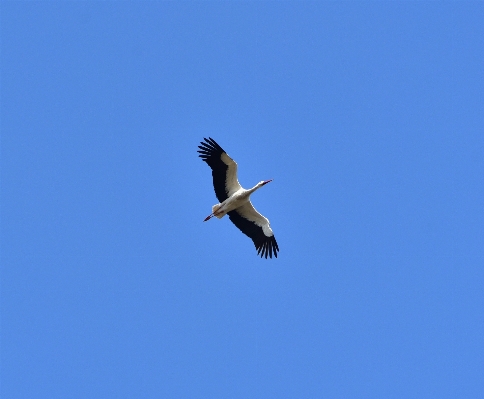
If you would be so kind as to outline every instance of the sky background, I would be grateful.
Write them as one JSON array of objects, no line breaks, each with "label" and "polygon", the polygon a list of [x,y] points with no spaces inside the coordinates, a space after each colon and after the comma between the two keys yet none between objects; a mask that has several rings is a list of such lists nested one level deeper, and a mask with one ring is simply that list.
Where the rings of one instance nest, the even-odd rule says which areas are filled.
[{"label": "sky background", "polygon": [[[1,2],[1,398],[484,398],[484,2],[246,2]],[[240,183],[247,188],[262,180],[275,179],[251,197],[257,209],[269,218],[280,248],[279,259],[258,259],[253,243],[225,219],[201,223],[216,202],[209,168],[197,156],[197,144],[210,135],[238,162]]]}]

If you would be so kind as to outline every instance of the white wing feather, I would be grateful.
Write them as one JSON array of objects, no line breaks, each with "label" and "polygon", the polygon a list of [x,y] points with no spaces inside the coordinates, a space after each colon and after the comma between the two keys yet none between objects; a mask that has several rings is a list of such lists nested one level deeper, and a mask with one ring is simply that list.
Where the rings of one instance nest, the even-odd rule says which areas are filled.
[{"label": "white wing feather", "polygon": [[237,163],[233,159],[229,157],[227,153],[223,153],[221,156],[221,160],[228,166],[226,174],[226,179],[225,183],[226,187],[226,190],[228,197],[232,196],[235,192],[242,188],[238,180],[237,175]]},{"label": "white wing feather", "polygon": [[255,209],[250,201],[241,206],[236,209],[239,214],[246,219],[254,223],[263,229],[264,234],[268,237],[274,236],[272,229],[271,229],[269,220],[266,218]]}]

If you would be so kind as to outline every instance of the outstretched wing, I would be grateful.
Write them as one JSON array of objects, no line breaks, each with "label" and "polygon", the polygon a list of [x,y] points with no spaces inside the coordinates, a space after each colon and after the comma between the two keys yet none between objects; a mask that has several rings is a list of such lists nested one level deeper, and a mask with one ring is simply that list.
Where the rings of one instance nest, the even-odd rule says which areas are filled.
[{"label": "outstretched wing", "polygon": [[255,210],[250,201],[240,207],[228,213],[230,220],[246,235],[252,239],[257,250],[261,257],[263,256],[272,258],[272,253],[277,259],[277,253],[279,249],[268,219],[266,218]]},{"label": "outstretched wing", "polygon": [[225,151],[211,138],[204,138],[205,142],[201,142],[198,150],[199,156],[211,167],[212,171],[214,189],[216,196],[220,203],[224,201],[235,192],[241,188],[241,186],[237,178],[237,165],[235,161],[229,157]]}]

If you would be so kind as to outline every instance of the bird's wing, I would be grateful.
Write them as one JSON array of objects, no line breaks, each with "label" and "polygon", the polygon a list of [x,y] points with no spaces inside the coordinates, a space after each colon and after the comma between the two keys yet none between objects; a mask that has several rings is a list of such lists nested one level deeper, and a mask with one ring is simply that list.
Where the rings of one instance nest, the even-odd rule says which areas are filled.
[{"label": "bird's wing", "polygon": [[272,230],[270,226],[269,220],[255,210],[250,201],[228,213],[230,220],[246,235],[252,239],[259,255],[272,258],[272,253],[277,259],[277,253],[279,249]]},{"label": "bird's wing", "polygon": [[235,161],[229,157],[227,153],[211,138],[204,138],[205,142],[201,142],[198,150],[199,156],[212,168],[213,183],[216,196],[219,201],[222,202],[234,193],[241,188],[241,186],[237,178],[237,165]]}]

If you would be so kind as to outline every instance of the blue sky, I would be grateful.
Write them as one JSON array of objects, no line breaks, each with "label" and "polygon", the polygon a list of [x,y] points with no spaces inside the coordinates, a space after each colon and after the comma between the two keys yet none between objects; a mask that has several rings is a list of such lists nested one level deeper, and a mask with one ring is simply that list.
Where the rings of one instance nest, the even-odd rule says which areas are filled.
[{"label": "blue sky", "polygon": [[[484,134],[484,4],[479,2],[269,2],[170,2],[1,2],[1,395],[6,398],[476,398],[484,396],[484,212],[483,208]],[[247,188],[266,178],[275,180],[253,195],[253,203],[270,221],[280,248],[279,259],[258,259],[253,244],[226,219],[201,223],[216,202],[209,168],[197,156],[197,144],[206,136],[211,136],[239,163],[239,181]]]}]

